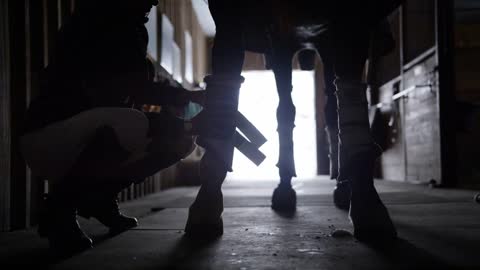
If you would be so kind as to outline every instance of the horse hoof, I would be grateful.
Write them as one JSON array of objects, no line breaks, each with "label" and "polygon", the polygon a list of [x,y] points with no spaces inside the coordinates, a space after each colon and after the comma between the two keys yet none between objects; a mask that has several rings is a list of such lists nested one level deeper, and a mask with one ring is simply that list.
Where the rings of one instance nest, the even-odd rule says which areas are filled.
[{"label": "horse hoof", "polygon": [[290,186],[286,187],[279,185],[274,191],[272,197],[272,203],[271,208],[276,211],[281,212],[294,212],[296,209],[296,193],[294,189]]},{"label": "horse hoof", "polygon": [[371,246],[376,247],[389,247],[397,241],[397,234],[395,228],[388,223],[392,222],[384,222],[386,223],[381,225],[375,226],[371,226],[367,228],[363,228],[354,225],[354,237],[359,241]]},{"label": "horse hoof", "polygon": [[223,206],[223,197],[221,192],[206,192],[201,190],[195,202],[190,206],[186,225],[184,230],[187,237],[203,239],[213,239],[223,235],[223,222],[222,218]]},{"label": "horse hoof", "polygon": [[333,192],[333,197],[334,205],[338,208],[342,210],[348,211],[350,207],[350,203],[351,189],[348,181],[340,181],[342,182],[337,182],[337,184]]},{"label": "horse hoof", "polygon": [[[354,236],[360,241],[373,246],[387,246],[392,244],[397,238],[397,232],[389,215],[388,211],[376,193],[370,196],[356,199],[352,198],[352,201],[350,209],[350,218],[354,227]],[[377,199],[371,199],[372,197]]]}]

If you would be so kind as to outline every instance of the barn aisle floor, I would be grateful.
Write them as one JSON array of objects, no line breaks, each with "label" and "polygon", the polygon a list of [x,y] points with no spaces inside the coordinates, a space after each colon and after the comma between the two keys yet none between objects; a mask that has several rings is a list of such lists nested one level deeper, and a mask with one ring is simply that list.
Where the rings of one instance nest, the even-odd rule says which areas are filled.
[{"label": "barn aisle floor", "polygon": [[480,205],[472,201],[476,191],[433,189],[419,185],[378,181],[376,185],[396,224],[400,238],[397,245],[388,250],[375,250],[360,243],[350,236],[335,237],[331,234],[338,229],[353,231],[346,213],[333,207],[331,191],[335,183],[322,176],[315,179],[294,181],[298,197],[298,209],[294,216],[282,216],[270,209],[270,196],[277,183],[269,181],[250,181],[230,180],[224,184],[225,208],[224,216],[225,234],[217,240],[207,243],[193,242],[184,237],[183,231],[188,209],[196,194],[198,188],[186,187],[171,189],[136,201],[123,204],[124,212],[140,217],[138,227],[111,238],[106,237],[106,230],[94,221],[80,220],[82,225],[95,241],[94,248],[70,258],[61,261],[49,260],[46,241],[37,237],[34,231],[17,232],[0,234],[0,257],[2,269],[10,269],[15,266],[25,266],[37,269],[235,269],[243,270],[252,269],[480,269],[479,251],[480,235]]}]

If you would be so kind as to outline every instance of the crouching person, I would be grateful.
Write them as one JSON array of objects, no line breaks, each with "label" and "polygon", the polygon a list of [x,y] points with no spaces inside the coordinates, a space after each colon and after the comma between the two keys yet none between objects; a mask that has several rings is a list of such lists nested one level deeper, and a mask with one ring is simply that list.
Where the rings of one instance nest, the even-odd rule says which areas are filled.
[{"label": "crouching person", "polygon": [[183,132],[183,122],[166,115],[148,116],[139,110],[124,108],[104,108],[87,110],[65,120],[52,123],[45,127],[28,132],[22,137],[21,144],[23,154],[33,173],[49,180],[50,190],[45,202],[45,209],[40,217],[39,232],[40,236],[47,237],[53,251],[72,253],[92,247],[92,240],[82,231],[77,222],[77,214],[86,218],[93,217],[109,228],[111,234],[115,234],[137,226],[137,219],[123,215],[119,209],[117,201],[118,193],[133,184],[139,183],[149,176],[176,163],[191,153],[194,147],[192,137]]},{"label": "crouching person", "polygon": [[140,109],[145,103],[166,108],[182,107],[200,94],[165,83],[154,82],[153,66],[147,58],[148,35],[144,25],[151,7],[157,4],[157,0],[119,0],[95,1],[88,0],[79,2],[79,8],[70,21],[65,24],[58,35],[55,54],[44,73],[40,96],[32,101],[29,107],[20,146],[24,157],[33,174],[49,180],[50,188],[45,209],[40,218],[39,235],[47,237],[51,248],[62,253],[72,253],[92,247],[92,241],[81,229],[77,221],[77,215],[96,218],[115,234],[137,225],[137,219],[121,214],[117,202],[117,193],[132,184],[141,182],[147,177],[174,164],[191,153],[194,147],[192,136],[184,132],[184,120],[178,118],[164,109],[161,113],[148,113]]}]

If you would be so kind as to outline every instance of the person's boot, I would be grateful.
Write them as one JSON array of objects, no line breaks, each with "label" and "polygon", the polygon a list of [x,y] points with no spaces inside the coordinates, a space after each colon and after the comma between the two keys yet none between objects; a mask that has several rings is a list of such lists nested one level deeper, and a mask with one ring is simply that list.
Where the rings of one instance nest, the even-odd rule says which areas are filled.
[{"label": "person's boot", "polygon": [[69,255],[83,251],[92,248],[92,240],[83,232],[78,223],[76,216],[77,213],[73,202],[66,196],[46,195],[44,199],[44,208],[41,212],[38,227],[38,234],[42,237],[48,238],[50,248],[56,255],[63,256]]},{"label": "person's boot", "polygon": [[205,108],[201,114],[204,120],[204,126],[199,130],[200,135],[196,143],[207,150],[201,160],[199,176],[202,184],[194,202],[190,207],[185,230],[186,236],[197,238],[214,238],[223,234],[223,222],[222,218],[223,208],[223,198],[221,187],[228,171],[232,171],[233,152],[234,148],[235,121],[238,108],[239,94],[239,89],[245,78],[238,76],[215,75],[209,76],[205,79],[207,84]]},{"label": "person's boot", "polygon": [[105,195],[104,197],[90,198],[90,200],[80,205],[78,210],[78,214],[83,217],[88,219],[93,217],[94,218],[104,225],[109,228],[109,233],[113,235],[121,233],[134,227],[138,226],[138,221],[136,218],[127,216],[121,213],[119,208],[117,196],[109,196]]},{"label": "person's boot", "polygon": [[361,83],[354,83],[336,80],[339,120],[339,131],[340,139],[339,150],[340,158],[344,161],[340,163],[340,179],[348,179],[351,188],[350,207],[349,215],[354,227],[354,236],[361,241],[372,244],[385,244],[390,243],[397,238],[397,233],[386,208],[382,202],[374,186],[373,175],[375,162],[381,153],[380,147],[374,143],[370,132],[370,128],[368,120],[368,106],[365,93],[366,85]]}]

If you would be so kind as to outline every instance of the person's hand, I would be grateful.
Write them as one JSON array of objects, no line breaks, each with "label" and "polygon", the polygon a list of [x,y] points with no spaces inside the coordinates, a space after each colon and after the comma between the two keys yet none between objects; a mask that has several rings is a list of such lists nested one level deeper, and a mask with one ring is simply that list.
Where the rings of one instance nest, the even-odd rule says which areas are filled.
[{"label": "person's hand", "polygon": [[195,90],[191,91],[184,88],[179,88],[176,90],[178,90],[175,94],[175,105],[180,106],[184,106],[191,102],[197,103],[203,106],[205,102],[205,91],[201,90]]},{"label": "person's hand", "polygon": [[206,99],[206,91],[204,90],[196,90],[192,91],[188,91],[190,92],[188,97],[190,101],[201,105],[204,106]]},{"label": "person's hand", "polygon": [[166,81],[161,82],[157,82],[153,84],[152,91],[149,93],[150,97],[145,97],[141,102],[148,104],[165,105],[167,106],[182,107],[188,104],[190,101],[202,105],[205,103],[205,90],[190,90],[186,89],[180,85],[173,85]]}]

